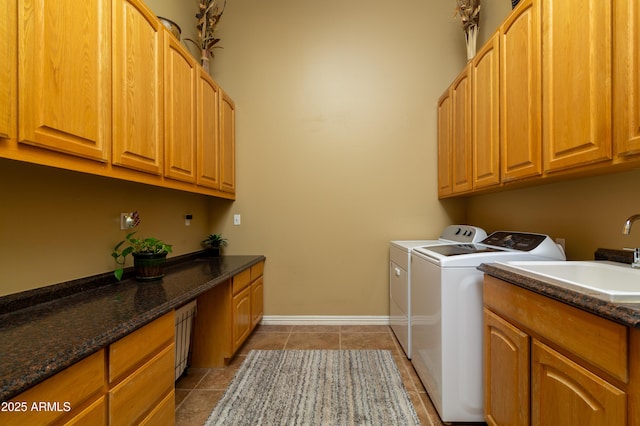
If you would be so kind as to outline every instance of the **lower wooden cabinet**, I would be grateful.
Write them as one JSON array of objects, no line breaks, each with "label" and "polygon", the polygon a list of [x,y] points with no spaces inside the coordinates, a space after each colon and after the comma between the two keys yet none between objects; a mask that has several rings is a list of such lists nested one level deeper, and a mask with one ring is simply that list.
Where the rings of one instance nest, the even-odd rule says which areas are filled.
[{"label": "lower wooden cabinet", "polygon": [[205,368],[222,367],[228,362],[242,345],[261,320],[263,313],[263,274],[264,262],[260,262],[250,268],[240,272],[226,282],[220,284],[199,296],[197,300],[198,308],[198,314],[195,318],[191,366]]},{"label": "lower wooden cabinet", "polygon": [[160,318],[82,360],[13,398],[8,404],[20,404],[18,410],[0,413],[0,425],[42,425],[46,424],[85,425],[119,425],[123,424],[172,425],[174,421],[175,396],[174,387],[175,352],[174,337],[174,310]]},{"label": "lower wooden cabinet", "polygon": [[[529,405],[530,393],[530,384],[529,369],[530,361],[529,346],[530,340],[528,335],[487,309],[484,309],[484,329],[485,345],[484,349],[485,371],[485,415],[488,425],[530,425]],[[504,392],[507,388],[511,392]]]},{"label": "lower wooden cabinet", "polygon": [[144,419],[169,396],[170,399],[174,392],[174,378],[175,356],[175,348],[172,343],[146,363],[134,370],[112,389],[109,393],[109,412],[111,425],[126,425],[139,422]]},{"label": "lower wooden cabinet", "polygon": [[25,425],[50,424],[55,422],[83,424],[83,419],[96,419],[94,425],[107,424],[107,414],[105,400],[107,389],[105,354],[105,350],[100,350],[13,398],[7,405],[8,411],[0,412],[0,424],[7,425]]},{"label": "lower wooden cabinet", "polygon": [[537,425],[557,424],[558,419],[571,419],[571,424],[582,425],[626,425],[626,393],[615,386],[542,343],[534,339],[531,350],[532,358],[531,370],[532,392],[532,424]]},{"label": "lower wooden cabinet", "polygon": [[[173,400],[174,391],[175,347],[174,341],[175,329],[174,310],[160,318],[111,345],[109,349],[109,409],[110,425],[116,425],[138,423],[152,415],[155,410],[165,402],[167,398]],[[168,424],[168,419],[164,418],[164,424]]]},{"label": "lower wooden cabinet", "polygon": [[544,425],[555,424],[578,425],[640,425],[640,362],[634,352],[640,345],[640,332],[546,297],[486,275],[484,289],[484,319],[485,417],[488,425]]}]

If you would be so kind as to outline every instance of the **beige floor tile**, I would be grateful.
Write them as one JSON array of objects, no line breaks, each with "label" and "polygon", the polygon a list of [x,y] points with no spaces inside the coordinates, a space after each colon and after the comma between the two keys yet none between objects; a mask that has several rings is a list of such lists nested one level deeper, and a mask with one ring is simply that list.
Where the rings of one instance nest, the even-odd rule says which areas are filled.
[{"label": "beige floor tile", "polygon": [[294,326],[292,325],[267,325],[259,324],[256,328],[254,332],[271,332],[286,333],[291,332],[291,331]]},{"label": "beige floor tile", "polygon": [[285,348],[285,345],[289,337],[289,333],[275,332],[254,332],[247,340],[240,349],[238,353],[246,355],[251,349],[262,350],[281,350]]},{"label": "beige floor tile", "polygon": [[302,350],[323,350],[335,350],[340,349],[340,333],[320,333],[307,332],[303,333],[292,333],[289,338],[284,349],[295,350],[295,349]]},{"label": "beige floor tile", "polygon": [[362,332],[371,333],[384,333],[389,334],[390,330],[388,326],[378,325],[340,325],[340,331],[344,333],[364,333]]},{"label": "beige floor tile", "polygon": [[219,399],[223,396],[224,391],[210,390],[199,390],[197,389],[190,392],[187,398],[186,397],[176,411],[175,418],[176,426],[186,426],[203,425]]},{"label": "beige floor tile", "polygon": [[321,332],[340,333],[340,325],[294,325],[291,333],[304,332]]},{"label": "beige floor tile", "polygon": [[202,368],[189,368],[178,380],[175,384],[176,389],[194,389],[197,385],[202,379],[210,370]]},{"label": "beige floor tile", "polygon": [[347,333],[343,332],[341,335],[341,349],[379,349],[396,351],[395,343],[389,334],[377,333]]},{"label": "beige floor tile", "polygon": [[429,397],[427,393],[418,393],[421,401],[426,410],[429,419],[431,423],[427,423],[435,426],[442,426],[445,424],[441,420],[434,406]]},{"label": "beige floor tile", "polygon": [[176,389],[175,392],[175,407],[178,407],[186,398],[190,393],[192,389]]}]

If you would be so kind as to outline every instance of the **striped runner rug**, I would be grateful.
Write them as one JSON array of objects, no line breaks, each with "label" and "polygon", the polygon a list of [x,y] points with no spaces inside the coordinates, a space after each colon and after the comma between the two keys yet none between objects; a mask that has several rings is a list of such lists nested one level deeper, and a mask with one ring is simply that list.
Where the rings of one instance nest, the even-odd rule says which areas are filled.
[{"label": "striped runner rug", "polygon": [[223,396],[209,416],[205,426],[224,425],[377,425],[383,426],[400,425],[407,426],[420,424],[390,351],[384,350],[252,350],[247,356]]}]

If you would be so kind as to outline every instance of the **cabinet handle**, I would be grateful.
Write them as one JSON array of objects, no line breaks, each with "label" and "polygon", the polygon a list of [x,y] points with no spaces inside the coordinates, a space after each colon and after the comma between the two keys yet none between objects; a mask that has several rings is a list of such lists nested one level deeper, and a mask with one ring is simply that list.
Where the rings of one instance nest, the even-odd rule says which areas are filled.
[{"label": "cabinet handle", "polygon": [[399,268],[396,267],[395,270],[395,274],[398,278],[399,277],[401,272]]}]

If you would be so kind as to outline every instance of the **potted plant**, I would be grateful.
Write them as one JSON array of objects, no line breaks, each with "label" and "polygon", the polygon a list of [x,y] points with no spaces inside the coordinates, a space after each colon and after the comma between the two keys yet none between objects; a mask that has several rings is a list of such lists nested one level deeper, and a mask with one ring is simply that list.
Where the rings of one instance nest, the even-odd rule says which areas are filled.
[{"label": "potted plant", "polygon": [[[114,272],[116,279],[120,280],[123,275],[126,258],[131,253],[134,259],[134,267],[136,274],[136,279],[143,281],[148,281],[161,279],[164,275],[163,268],[168,253],[172,252],[172,246],[167,244],[160,240],[155,238],[149,238],[141,239],[132,237],[137,232],[133,232],[125,236],[124,240],[118,243],[111,254],[118,266]],[[121,247],[126,243],[130,244],[121,250]]]},{"label": "potted plant", "polygon": [[227,239],[222,237],[222,234],[210,234],[207,238],[202,241],[203,246],[209,255],[215,257],[220,256],[221,248],[227,246]]}]

